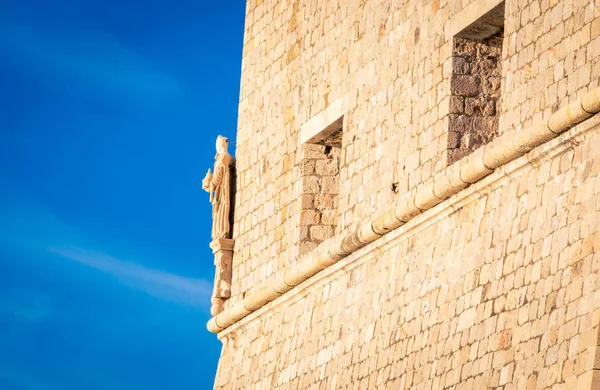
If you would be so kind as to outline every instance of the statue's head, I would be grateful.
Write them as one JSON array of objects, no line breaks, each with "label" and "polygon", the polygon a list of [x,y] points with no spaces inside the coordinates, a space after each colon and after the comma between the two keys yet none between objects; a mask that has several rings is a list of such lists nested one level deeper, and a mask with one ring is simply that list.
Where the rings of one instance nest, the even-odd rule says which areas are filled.
[{"label": "statue's head", "polygon": [[216,144],[216,149],[218,154],[223,153],[228,153],[228,149],[227,151],[229,141],[227,137],[224,137],[220,135],[217,137]]}]

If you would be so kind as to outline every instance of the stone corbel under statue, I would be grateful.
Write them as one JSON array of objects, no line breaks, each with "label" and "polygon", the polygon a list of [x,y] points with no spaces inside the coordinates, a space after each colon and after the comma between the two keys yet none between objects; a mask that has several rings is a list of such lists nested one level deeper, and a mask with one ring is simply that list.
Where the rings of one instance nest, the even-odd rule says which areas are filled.
[{"label": "stone corbel under statue", "polygon": [[224,301],[231,296],[232,263],[234,243],[231,232],[231,219],[233,187],[233,172],[235,160],[227,151],[229,141],[226,137],[218,136],[216,144],[217,153],[215,157],[214,173],[209,169],[202,183],[202,188],[209,193],[212,206],[212,216],[213,220],[212,231],[212,241],[210,245],[214,255],[215,277],[212,299],[211,313],[213,317],[223,311]]},{"label": "stone corbel under statue", "polygon": [[223,302],[231,296],[232,259],[233,255],[234,240],[223,238],[214,240],[209,244],[214,254],[215,274],[213,293],[211,300],[211,315],[215,316],[223,311]]}]

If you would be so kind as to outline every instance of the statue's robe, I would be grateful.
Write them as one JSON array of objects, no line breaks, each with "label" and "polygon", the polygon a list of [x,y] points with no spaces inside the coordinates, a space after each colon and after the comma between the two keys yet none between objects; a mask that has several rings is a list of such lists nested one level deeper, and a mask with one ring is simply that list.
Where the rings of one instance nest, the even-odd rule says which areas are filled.
[{"label": "statue's robe", "polygon": [[212,239],[225,238],[231,238],[230,229],[230,219],[229,219],[231,204],[231,169],[232,157],[228,154],[219,153],[217,156],[212,182],[212,187],[215,193],[213,200],[213,218]]}]

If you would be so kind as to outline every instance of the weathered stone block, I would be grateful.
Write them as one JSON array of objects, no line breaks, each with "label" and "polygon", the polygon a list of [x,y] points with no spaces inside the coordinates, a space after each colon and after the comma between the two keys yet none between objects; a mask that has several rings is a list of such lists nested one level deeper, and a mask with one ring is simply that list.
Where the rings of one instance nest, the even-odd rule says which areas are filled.
[{"label": "weathered stone block", "polygon": [[314,175],[315,173],[316,161],[314,160],[303,160],[300,164],[300,172],[302,176],[307,176]]},{"label": "weathered stone block", "polygon": [[313,202],[314,202],[315,195],[309,194],[305,194],[300,196],[300,205],[301,209],[313,209],[315,206]]},{"label": "weathered stone block", "polygon": [[307,194],[317,194],[321,192],[322,190],[322,186],[320,185],[320,181],[319,177],[315,176],[308,176],[304,178],[304,179],[302,188],[304,193]]},{"label": "weathered stone block", "polygon": [[318,224],[320,220],[320,213],[314,210],[302,210],[302,211],[300,215],[300,225],[305,226]]},{"label": "weathered stone block", "polygon": [[453,57],[453,70],[454,74],[465,75],[472,73],[471,72],[471,66],[467,59],[463,57]]},{"label": "weathered stone block", "polygon": [[461,133],[454,131],[449,131],[448,134],[448,148],[451,149],[459,148],[460,146]]},{"label": "weathered stone block", "polygon": [[335,159],[331,159],[327,160],[320,160],[316,161],[316,174],[322,176],[334,176],[338,174],[339,170],[339,162]]},{"label": "weathered stone block", "polygon": [[451,90],[452,94],[463,96],[477,96],[480,92],[481,84],[481,80],[479,76],[475,75],[459,75],[452,76],[451,83]]},{"label": "weathered stone block", "polygon": [[336,177],[321,177],[319,180],[320,187],[322,192],[328,194],[337,194],[339,191],[339,179]]},{"label": "weathered stone block", "polygon": [[324,194],[320,195],[315,195],[314,198],[314,208],[318,210],[330,210],[334,209],[334,196],[336,195],[328,194]]},{"label": "weathered stone block", "polygon": [[449,113],[454,114],[461,114],[465,112],[464,99],[464,97],[456,95],[454,95],[450,97],[449,105],[450,103],[449,109]]},{"label": "weathered stone block", "polygon": [[333,237],[333,231],[334,233],[332,226],[312,226],[310,229],[310,236],[311,240],[320,241]]},{"label": "weathered stone block", "polygon": [[496,114],[495,107],[495,102],[496,101],[481,97],[474,98],[465,98],[465,105],[464,114],[471,116],[492,116]]},{"label": "weathered stone block", "polygon": [[302,148],[302,158],[305,159],[320,159],[325,158],[325,148],[327,148],[323,145],[315,144],[304,144]]}]

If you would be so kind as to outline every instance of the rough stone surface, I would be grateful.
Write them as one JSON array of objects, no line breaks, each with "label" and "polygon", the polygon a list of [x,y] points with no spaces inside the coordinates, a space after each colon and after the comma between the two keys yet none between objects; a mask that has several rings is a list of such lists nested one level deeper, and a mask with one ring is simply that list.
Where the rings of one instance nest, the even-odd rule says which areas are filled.
[{"label": "rough stone surface", "polygon": [[451,164],[489,142],[498,134],[498,107],[501,96],[501,67],[502,45],[501,32],[497,35],[480,41],[476,41],[460,38],[453,38],[452,74],[450,83],[452,95],[450,109],[448,133],[452,135],[448,137],[448,156],[447,163]]},{"label": "rough stone surface", "polygon": [[305,171],[300,184],[303,192],[303,209],[301,213],[300,226],[310,225],[309,235],[301,230],[295,229],[301,234],[295,238],[299,248],[298,254],[301,255],[314,249],[317,245],[325,240],[334,236],[337,223],[337,197],[339,193],[340,148],[331,146],[341,139],[341,130],[333,133],[318,144],[303,144],[304,157],[301,162],[301,166],[315,167]]},{"label": "rough stone surface", "polygon": [[599,128],[591,141],[541,161],[538,167],[529,167],[497,187],[485,187],[485,194],[445,217],[408,236],[389,243],[374,243],[378,248],[362,262],[356,262],[344,272],[313,286],[279,309],[241,327],[225,342],[216,384],[216,388],[286,388],[479,389],[507,387],[517,389],[592,389],[590,371],[594,365],[600,320],[600,193],[600,134]]},{"label": "rough stone surface", "polygon": [[[502,185],[484,187],[476,198],[442,219],[388,245],[375,243],[375,254],[323,284],[301,284],[299,296],[225,336],[215,388],[238,389],[586,389],[598,382],[593,369],[600,321],[599,239],[600,201],[600,137],[574,144],[566,152],[532,163]],[[236,155],[237,181],[234,227],[235,246],[231,296],[225,304],[227,309],[261,287],[263,280],[281,275],[300,258],[300,239],[327,234],[317,223],[302,225],[300,220],[313,221],[303,211],[314,211],[315,198],[305,190],[306,177],[316,175],[317,164],[302,163],[307,157],[299,140],[299,128],[344,95],[349,98],[339,156],[339,183],[335,213],[327,210],[319,217],[339,235],[421,185],[434,182],[435,175],[448,167],[449,118],[468,109],[491,113],[485,101],[452,100],[453,42],[444,35],[453,16],[475,1],[307,0],[248,0]],[[494,110],[498,133],[532,127],[597,84],[600,73],[600,1],[506,0],[500,82],[479,82],[485,92],[501,87],[502,97]]]}]

